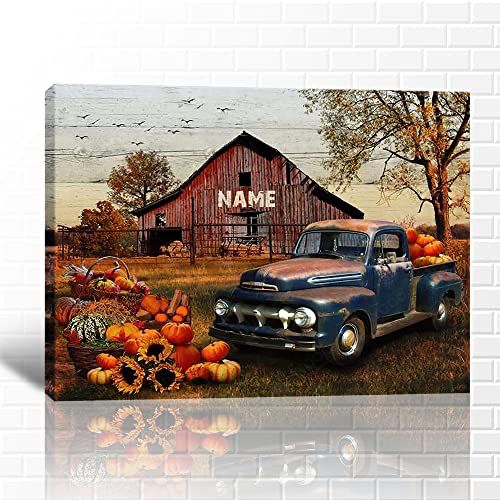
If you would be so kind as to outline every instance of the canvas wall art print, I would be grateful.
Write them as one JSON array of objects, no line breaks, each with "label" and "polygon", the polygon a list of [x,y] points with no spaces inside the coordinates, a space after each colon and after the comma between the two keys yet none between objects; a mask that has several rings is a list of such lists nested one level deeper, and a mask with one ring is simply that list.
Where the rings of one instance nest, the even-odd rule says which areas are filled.
[{"label": "canvas wall art print", "polygon": [[245,397],[458,392],[469,392],[469,180],[470,100],[468,92],[368,90],[53,85],[46,94],[46,392],[56,400]]}]

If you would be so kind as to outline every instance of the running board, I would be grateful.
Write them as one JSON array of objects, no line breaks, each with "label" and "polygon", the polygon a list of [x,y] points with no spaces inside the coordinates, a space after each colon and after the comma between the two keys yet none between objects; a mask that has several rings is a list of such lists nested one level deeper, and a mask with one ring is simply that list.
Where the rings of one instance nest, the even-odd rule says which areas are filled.
[{"label": "running board", "polygon": [[403,318],[399,319],[389,322],[378,325],[375,336],[377,338],[391,333],[422,321],[431,317],[434,314],[423,312],[412,311]]}]

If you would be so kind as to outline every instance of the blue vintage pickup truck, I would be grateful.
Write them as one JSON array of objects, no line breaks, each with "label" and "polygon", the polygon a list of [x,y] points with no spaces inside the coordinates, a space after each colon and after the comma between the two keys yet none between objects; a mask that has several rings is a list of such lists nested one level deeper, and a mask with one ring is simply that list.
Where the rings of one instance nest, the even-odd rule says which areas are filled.
[{"label": "blue vintage pickup truck", "polygon": [[459,305],[462,293],[462,279],[456,274],[454,261],[417,268],[411,264],[405,229],[391,222],[362,220],[332,220],[313,223],[306,227],[299,237],[291,259],[269,264],[243,273],[238,287],[219,291],[215,308],[215,321],[210,330],[210,336],[242,346],[247,345],[298,351],[321,351],[331,363],[342,366],[351,364],[361,355],[367,340],[388,334],[427,319],[430,327],[439,330],[446,327],[452,303]]}]

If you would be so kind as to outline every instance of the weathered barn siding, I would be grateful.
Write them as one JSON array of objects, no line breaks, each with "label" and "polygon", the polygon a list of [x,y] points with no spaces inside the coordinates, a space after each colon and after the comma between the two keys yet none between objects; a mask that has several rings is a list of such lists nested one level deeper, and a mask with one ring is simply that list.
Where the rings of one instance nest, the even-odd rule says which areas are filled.
[{"label": "weathered barn siding", "polygon": [[[362,212],[339,200],[341,208],[332,202],[332,196],[325,192],[316,182],[309,178],[289,160],[273,148],[244,133],[212,156],[190,179],[182,185],[178,193],[143,209],[139,217],[140,228],[154,228],[156,223],[156,214],[165,213],[166,227],[175,228],[182,228],[183,240],[189,240],[192,226],[192,200],[194,200],[196,224],[217,224],[246,223],[246,218],[235,214],[242,214],[241,207],[218,207],[218,192],[245,190],[251,189],[254,193],[271,190],[276,192],[274,208],[255,207],[256,212],[262,212],[258,217],[258,223],[273,224],[299,224],[304,225],[317,220],[362,217]],[[274,241],[295,240],[301,228],[277,227],[272,229]],[[251,188],[242,188],[239,184],[239,172],[251,172]],[[217,240],[228,229],[223,226],[204,231],[204,237],[211,233],[211,238]],[[265,234],[266,228],[259,228],[259,234]],[[246,231],[243,226],[239,232]]]}]

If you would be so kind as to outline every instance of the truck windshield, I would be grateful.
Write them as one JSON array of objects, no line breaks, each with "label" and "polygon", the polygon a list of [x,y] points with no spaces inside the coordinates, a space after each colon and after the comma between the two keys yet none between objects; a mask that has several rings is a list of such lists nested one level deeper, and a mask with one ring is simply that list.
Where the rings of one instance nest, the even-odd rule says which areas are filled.
[{"label": "truck windshield", "polygon": [[356,259],[362,260],[366,254],[368,243],[368,236],[362,233],[343,231],[310,231],[302,234],[299,239],[294,252],[296,256],[324,256],[341,258]]}]

